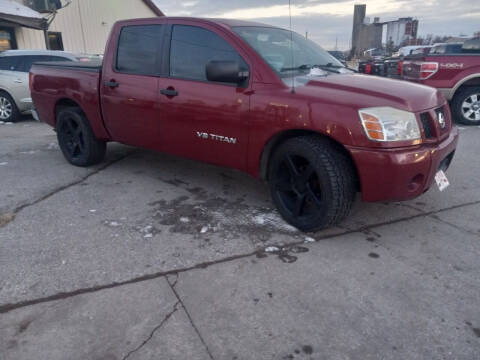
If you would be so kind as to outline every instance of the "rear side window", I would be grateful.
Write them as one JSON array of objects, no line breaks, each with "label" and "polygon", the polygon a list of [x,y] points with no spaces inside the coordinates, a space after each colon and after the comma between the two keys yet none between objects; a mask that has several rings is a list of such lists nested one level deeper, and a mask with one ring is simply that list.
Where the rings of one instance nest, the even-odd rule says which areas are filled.
[{"label": "rear side window", "polygon": [[21,68],[19,71],[25,72],[29,72],[32,66],[35,62],[40,62],[61,61],[70,61],[67,59],[62,57],[46,55],[34,55],[32,56],[24,56],[24,60]]},{"label": "rear side window", "polygon": [[5,57],[0,57],[0,70],[7,71],[20,71],[21,66],[23,61],[21,56],[3,56]]},{"label": "rear side window", "polygon": [[160,71],[158,60],[158,51],[161,44],[161,39],[162,25],[143,25],[141,26],[127,26],[122,29],[119,39],[116,63],[116,70],[121,72],[144,75],[158,75]]},{"label": "rear side window", "polygon": [[248,66],[235,49],[221,37],[211,31],[198,27],[193,26],[175,25],[173,29],[171,42],[170,59],[170,76],[175,77],[194,80],[207,81],[206,74],[206,66],[211,60],[235,61],[239,62],[242,68],[248,69]]}]

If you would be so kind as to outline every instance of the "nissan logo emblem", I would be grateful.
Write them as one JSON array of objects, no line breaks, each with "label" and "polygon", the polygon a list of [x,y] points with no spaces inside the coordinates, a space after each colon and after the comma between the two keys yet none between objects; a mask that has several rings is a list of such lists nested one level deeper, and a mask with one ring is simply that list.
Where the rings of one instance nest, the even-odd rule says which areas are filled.
[{"label": "nissan logo emblem", "polygon": [[438,115],[438,122],[442,130],[443,129],[446,127],[446,123],[444,114],[441,112],[439,112]]}]

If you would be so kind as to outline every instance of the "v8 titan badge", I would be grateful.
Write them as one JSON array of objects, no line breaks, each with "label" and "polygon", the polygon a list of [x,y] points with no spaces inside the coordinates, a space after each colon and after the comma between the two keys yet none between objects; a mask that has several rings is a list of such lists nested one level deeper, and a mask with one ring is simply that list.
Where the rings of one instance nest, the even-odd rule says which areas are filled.
[{"label": "v8 titan badge", "polygon": [[435,178],[436,183],[440,191],[444,191],[450,184],[443,170],[441,170],[436,173]]}]

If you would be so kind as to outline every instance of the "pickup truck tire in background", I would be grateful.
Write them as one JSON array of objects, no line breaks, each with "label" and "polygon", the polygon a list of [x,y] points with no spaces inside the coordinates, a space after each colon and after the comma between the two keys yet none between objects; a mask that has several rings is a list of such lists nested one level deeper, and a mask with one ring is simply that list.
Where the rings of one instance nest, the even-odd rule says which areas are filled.
[{"label": "pickup truck tire in background", "polygon": [[337,224],[349,214],[356,192],[355,172],[348,158],[339,151],[335,147],[329,139],[314,135],[290,138],[276,148],[269,165],[268,180],[272,199],[283,218],[292,225],[303,231],[316,231]]},{"label": "pickup truck tire in background", "polygon": [[7,122],[15,122],[19,120],[20,114],[16,105],[12,97],[8,93],[4,91],[0,91],[0,121]]},{"label": "pickup truck tire in background", "polygon": [[476,86],[469,86],[460,90],[454,97],[451,108],[456,121],[462,124],[469,125],[480,125],[480,87]]},{"label": "pickup truck tire in background", "polygon": [[61,150],[67,161],[76,166],[84,167],[100,163],[105,158],[106,148],[106,142],[97,140],[86,117],[80,108],[76,107],[65,107],[58,112],[56,126],[58,142]]}]

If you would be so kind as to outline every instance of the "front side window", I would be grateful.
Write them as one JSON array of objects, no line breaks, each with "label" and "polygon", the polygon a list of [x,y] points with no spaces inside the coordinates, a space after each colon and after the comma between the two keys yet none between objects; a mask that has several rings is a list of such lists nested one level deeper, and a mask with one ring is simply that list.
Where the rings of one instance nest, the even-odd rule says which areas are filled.
[{"label": "front side window", "polygon": [[179,78],[203,81],[207,81],[206,72],[206,66],[211,61],[234,61],[239,63],[241,69],[247,70],[248,66],[235,49],[225,40],[213,32],[199,27],[192,26],[176,25],[173,29],[171,42],[170,59],[170,76]]},{"label": "front side window", "polygon": [[160,71],[158,63],[158,50],[161,44],[161,37],[162,25],[143,25],[141,26],[127,26],[122,29],[119,39],[116,63],[116,70],[121,72],[144,75],[158,75]]}]

